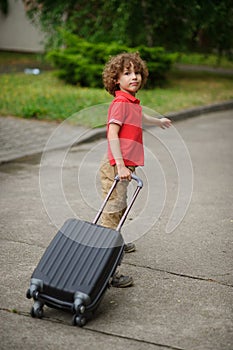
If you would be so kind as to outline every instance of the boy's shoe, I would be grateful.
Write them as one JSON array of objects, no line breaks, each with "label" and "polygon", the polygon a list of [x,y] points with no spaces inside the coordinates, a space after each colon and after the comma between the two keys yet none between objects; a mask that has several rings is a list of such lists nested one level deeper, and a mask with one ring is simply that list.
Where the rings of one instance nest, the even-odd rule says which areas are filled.
[{"label": "boy's shoe", "polygon": [[118,271],[113,277],[112,282],[111,280],[111,285],[114,287],[118,288],[122,288],[129,287],[133,285],[133,278],[129,276],[120,275]]},{"label": "boy's shoe", "polygon": [[136,249],[136,247],[134,243],[129,243],[125,244],[125,245],[124,249],[125,253],[130,253],[135,251]]}]

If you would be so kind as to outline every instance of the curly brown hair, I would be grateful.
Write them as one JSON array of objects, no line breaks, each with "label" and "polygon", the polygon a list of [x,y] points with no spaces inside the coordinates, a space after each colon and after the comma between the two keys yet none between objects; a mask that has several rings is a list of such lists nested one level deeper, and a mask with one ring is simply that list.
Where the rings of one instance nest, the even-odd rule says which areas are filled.
[{"label": "curly brown hair", "polygon": [[124,68],[129,68],[132,63],[134,65],[134,69],[138,71],[142,75],[142,80],[140,88],[144,86],[147,80],[148,74],[148,70],[145,62],[141,58],[139,52],[133,53],[121,53],[117,55],[110,58],[110,59],[106,64],[102,74],[104,86],[107,91],[112,95],[115,96],[115,91],[120,89],[117,83],[119,76],[124,70]]}]

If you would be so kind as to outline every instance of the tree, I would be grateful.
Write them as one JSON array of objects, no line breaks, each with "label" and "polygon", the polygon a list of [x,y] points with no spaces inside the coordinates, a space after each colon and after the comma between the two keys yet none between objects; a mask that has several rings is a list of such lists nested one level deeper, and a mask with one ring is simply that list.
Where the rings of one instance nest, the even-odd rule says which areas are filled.
[{"label": "tree", "polygon": [[5,15],[9,14],[8,13],[8,0],[0,0],[0,11]]},{"label": "tree", "polygon": [[93,43],[114,41],[132,47],[140,45],[155,46],[162,46],[171,51],[198,50],[206,53],[216,50],[218,54],[231,53],[233,45],[233,0],[227,0],[149,0],[90,0],[86,2],[79,0],[56,0],[24,0],[27,11],[31,19],[40,23],[43,29],[48,35],[50,47],[62,43],[59,34],[59,28],[63,28]]},{"label": "tree", "polygon": [[202,5],[199,9],[198,17],[196,18],[197,42],[198,46],[201,51],[208,52],[211,50],[216,50],[220,57],[225,53],[231,55],[233,46],[233,0],[226,0],[222,1],[216,0],[212,0],[210,1],[199,1]]}]

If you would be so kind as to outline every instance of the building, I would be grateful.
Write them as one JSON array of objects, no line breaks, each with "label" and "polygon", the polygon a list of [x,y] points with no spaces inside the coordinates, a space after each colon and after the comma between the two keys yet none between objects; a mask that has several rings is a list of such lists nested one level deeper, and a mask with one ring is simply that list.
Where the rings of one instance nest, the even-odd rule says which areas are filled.
[{"label": "building", "polygon": [[6,16],[0,12],[0,50],[10,51],[31,52],[43,52],[43,35],[38,28],[35,27],[26,16],[24,5],[22,0],[8,0],[9,6],[9,10]]}]

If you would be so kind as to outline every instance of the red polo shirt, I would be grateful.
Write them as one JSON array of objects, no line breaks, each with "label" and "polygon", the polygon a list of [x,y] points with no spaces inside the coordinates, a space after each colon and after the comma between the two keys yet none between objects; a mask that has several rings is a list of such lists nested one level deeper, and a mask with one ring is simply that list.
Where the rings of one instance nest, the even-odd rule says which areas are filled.
[{"label": "red polo shirt", "polygon": [[[120,125],[120,130],[118,135],[120,142],[121,151],[125,165],[128,166],[140,166],[144,165],[144,155],[142,133],[142,108],[138,99],[131,95],[125,92],[119,90],[115,92],[115,97],[111,104],[109,108],[108,115],[108,128],[110,123],[114,123]],[[108,157],[111,165],[115,165],[115,161],[112,154],[109,143],[108,141]]]}]

